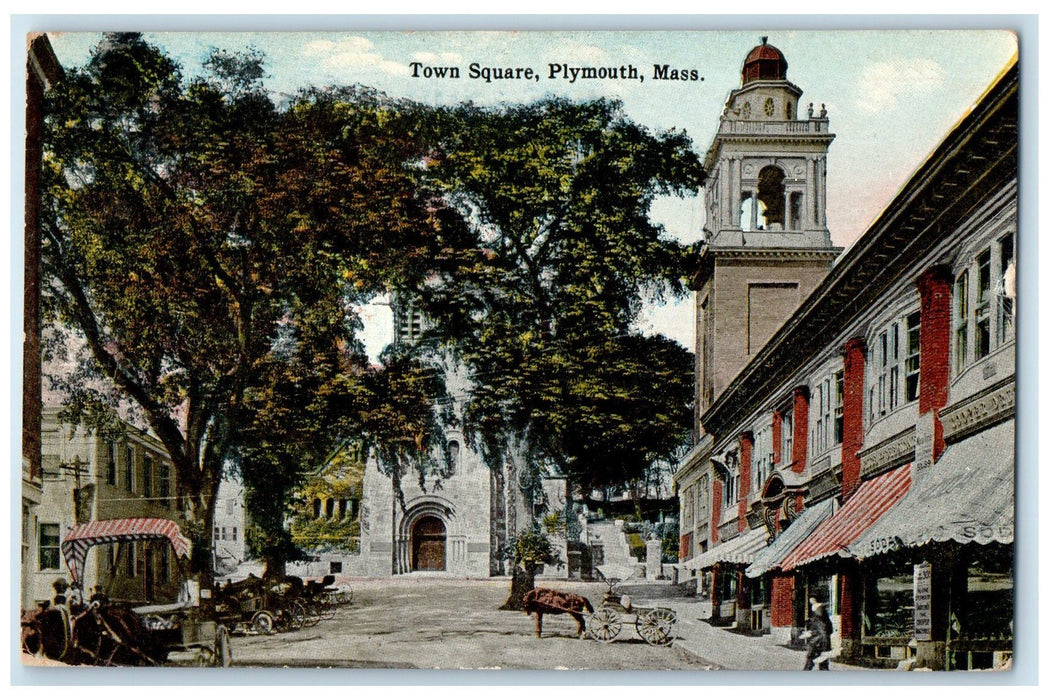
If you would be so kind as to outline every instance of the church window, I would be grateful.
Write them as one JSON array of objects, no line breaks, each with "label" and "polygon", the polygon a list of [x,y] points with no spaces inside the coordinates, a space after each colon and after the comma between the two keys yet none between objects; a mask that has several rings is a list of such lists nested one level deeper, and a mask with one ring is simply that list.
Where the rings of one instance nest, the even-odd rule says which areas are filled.
[{"label": "church window", "polygon": [[329,498],[325,500],[325,514],[326,518],[331,519],[334,515],[335,499]]},{"label": "church window", "polygon": [[775,107],[774,100],[770,97],[765,100],[763,107],[765,115],[770,117],[774,115]]},{"label": "church window", "polygon": [[460,453],[460,443],[456,440],[452,440],[448,442],[448,467],[453,472],[459,469]]},{"label": "church window", "polygon": [[321,501],[319,498],[313,500],[313,515],[314,519],[320,519],[321,515]]}]

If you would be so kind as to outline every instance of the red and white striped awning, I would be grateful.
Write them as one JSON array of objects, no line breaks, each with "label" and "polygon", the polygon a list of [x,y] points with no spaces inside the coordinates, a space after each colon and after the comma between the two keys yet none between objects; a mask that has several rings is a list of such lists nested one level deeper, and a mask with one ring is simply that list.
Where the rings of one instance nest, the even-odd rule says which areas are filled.
[{"label": "red and white striped awning", "polygon": [[92,521],[73,528],[65,535],[61,544],[61,550],[75,582],[82,580],[88,550],[95,545],[120,542],[167,539],[178,557],[189,557],[190,541],[182,534],[176,522],[167,519],[155,518],[124,518],[117,519]]},{"label": "red and white striped awning", "polygon": [[851,557],[848,547],[859,538],[908,492],[911,484],[911,465],[905,465],[883,474],[864,483],[840,510],[818,526],[807,539],[785,558],[780,567],[784,572],[832,555]]}]

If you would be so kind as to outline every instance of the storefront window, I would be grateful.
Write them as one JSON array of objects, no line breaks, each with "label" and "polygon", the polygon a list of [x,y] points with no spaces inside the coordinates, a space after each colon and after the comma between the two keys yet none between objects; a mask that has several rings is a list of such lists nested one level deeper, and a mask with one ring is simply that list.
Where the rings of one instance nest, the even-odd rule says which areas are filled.
[{"label": "storefront window", "polygon": [[881,572],[868,579],[868,583],[864,598],[864,632],[866,636],[879,637],[910,638],[913,634],[914,600],[914,580],[913,567],[903,567]]}]

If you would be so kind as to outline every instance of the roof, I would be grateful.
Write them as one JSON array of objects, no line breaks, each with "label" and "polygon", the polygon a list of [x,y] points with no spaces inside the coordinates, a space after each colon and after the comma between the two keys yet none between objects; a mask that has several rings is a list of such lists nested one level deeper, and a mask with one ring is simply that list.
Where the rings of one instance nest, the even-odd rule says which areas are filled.
[{"label": "roof", "polygon": [[911,466],[908,464],[880,475],[864,483],[839,511],[816,527],[810,536],[783,560],[781,567],[785,572],[832,555],[851,556],[848,548],[906,494],[911,484]]},{"label": "roof", "polygon": [[75,582],[82,581],[87,553],[90,548],[96,545],[117,542],[168,539],[178,557],[189,557],[190,541],[182,535],[178,525],[174,521],[158,518],[124,518],[117,519],[92,521],[73,528],[65,535],[61,544],[61,550]]},{"label": "roof", "polygon": [[756,528],[717,546],[684,563],[687,568],[699,570],[710,568],[719,563],[748,564],[765,548],[768,535],[767,531],[762,528]]},{"label": "roof", "polygon": [[836,499],[830,498],[805,509],[798,516],[766,549],[757,556],[745,572],[748,577],[757,578],[772,569],[779,567],[783,560],[793,551],[823,522],[833,513],[836,505]]},{"label": "roof", "polygon": [[917,547],[933,542],[955,541],[963,544],[973,542],[984,545],[994,542],[1009,544],[1014,540],[1015,455],[1014,422],[1010,420],[983,431],[949,447],[937,463],[921,476],[913,489],[888,513],[848,548],[855,557],[869,557],[906,547]]},{"label": "roof", "polygon": [[788,65],[781,51],[767,42],[768,37],[761,37],[761,43],[751,50],[744,61],[742,72],[742,80],[744,85],[754,80],[785,80]]},{"label": "roof", "polygon": [[791,381],[800,368],[833,343],[861,315],[867,312],[892,284],[943,241],[947,231],[973,214],[974,210],[1017,177],[1018,142],[1018,66],[1014,63],[923,163],[865,233],[838,259],[829,274],[722,392],[700,418],[705,430],[719,436],[732,430],[760,404]]}]

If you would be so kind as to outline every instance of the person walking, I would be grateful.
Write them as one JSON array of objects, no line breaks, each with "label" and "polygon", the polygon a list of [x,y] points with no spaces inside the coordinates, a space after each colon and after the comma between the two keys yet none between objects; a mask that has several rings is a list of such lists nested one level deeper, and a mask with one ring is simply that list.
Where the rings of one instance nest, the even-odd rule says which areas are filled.
[{"label": "person walking", "polygon": [[812,670],[818,663],[818,670],[829,670],[829,664],[831,645],[830,641],[833,628],[828,613],[824,604],[815,598],[810,598],[811,613],[807,625],[807,629],[799,636],[806,641],[807,649],[804,671]]}]

